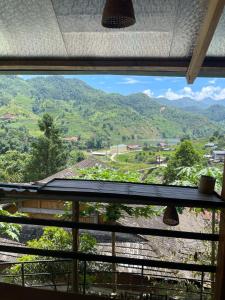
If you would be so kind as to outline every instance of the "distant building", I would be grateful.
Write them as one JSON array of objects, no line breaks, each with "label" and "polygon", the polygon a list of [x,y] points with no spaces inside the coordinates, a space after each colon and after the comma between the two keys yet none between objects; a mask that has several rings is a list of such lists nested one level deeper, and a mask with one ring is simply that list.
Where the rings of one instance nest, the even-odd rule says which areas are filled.
[{"label": "distant building", "polygon": [[10,120],[14,120],[16,117],[16,115],[11,113],[6,113],[0,117],[0,119],[6,121]]},{"label": "distant building", "polygon": [[120,145],[115,145],[110,147],[110,150],[111,154],[118,153],[123,153],[127,151],[127,145],[123,144],[118,144]]},{"label": "distant building", "polygon": [[141,151],[142,150],[142,146],[135,144],[130,144],[132,145],[127,145],[127,150],[134,151]]},{"label": "distant building", "polygon": [[80,137],[74,136],[70,137],[66,137],[62,139],[65,141],[70,142],[76,142],[80,139],[78,138]]},{"label": "distant building", "polygon": [[225,155],[225,150],[216,150],[218,151],[213,151],[212,153],[212,157],[214,160],[223,161],[224,161]]},{"label": "distant building", "polygon": [[161,142],[156,145],[161,148],[161,149],[169,147],[168,146],[168,144],[163,142]]},{"label": "distant building", "polygon": [[205,148],[212,148],[216,147],[216,144],[211,142],[210,142],[206,144],[205,143]]},{"label": "distant building", "polygon": [[91,154],[97,156],[107,156],[108,154],[108,152],[106,151],[91,151]]},{"label": "distant building", "polygon": [[203,155],[204,158],[208,158],[208,159],[212,158],[212,155],[208,154]]},{"label": "distant building", "polygon": [[[28,214],[29,217],[48,219],[56,219],[58,214],[59,215],[63,214],[65,211],[64,201],[58,200],[42,200],[36,199],[38,200],[29,200],[21,201],[18,205],[18,210],[19,212]],[[75,177],[79,173],[78,170],[81,169],[85,169],[95,167],[107,168],[107,164],[104,163],[97,159],[93,157],[89,157],[84,160],[79,162],[72,166],[56,173],[38,182],[40,184],[45,184],[57,178],[63,179],[67,179]],[[96,223],[99,215],[95,213],[88,217],[81,217],[79,221],[84,222]]]}]

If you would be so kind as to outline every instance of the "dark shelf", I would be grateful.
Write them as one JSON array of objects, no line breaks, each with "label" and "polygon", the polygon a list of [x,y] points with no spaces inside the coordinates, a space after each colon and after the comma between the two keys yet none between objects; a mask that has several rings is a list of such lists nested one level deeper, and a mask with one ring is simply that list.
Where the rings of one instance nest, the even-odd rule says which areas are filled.
[{"label": "dark shelf", "polygon": [[134,204],[157,205],[168,205],[170,204],[183,207],[219,208],[225,207],[225,201],[221,200],[220,196],[215,191],[212,195],[208,195],[200,193],[197,188],[193,187],[170,186],[150,184],[132,183],[119,182],[101,181],[86,180],[66,179],[54,179],[39,189],[39,193],[44,194],[46,193],[50,195],[55,193],[59,196],[64,196],[69,194],[72,197],[80,197],[81,201],[97,201],[98,198],[100,202],[116,202]]}]

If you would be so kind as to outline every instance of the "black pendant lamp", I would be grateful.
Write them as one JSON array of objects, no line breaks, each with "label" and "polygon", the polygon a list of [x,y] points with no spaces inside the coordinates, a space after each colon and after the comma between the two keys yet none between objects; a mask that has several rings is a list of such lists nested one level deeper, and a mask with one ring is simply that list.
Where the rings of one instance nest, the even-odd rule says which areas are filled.
[{"label": "black pendant lamp", "polygon": [[123,28],[128,27],[136,23],[133,5],[132,0],[106,0],[106,3],[103,11],[102,20],[102,26],[106,27],[107,28]]},{"label": "black pendant lamp", "polygon": [[175,226],[179,224],[179,217],[175,206],[167,206],[164,212],[163,221],[164,224],[171,226]]}]

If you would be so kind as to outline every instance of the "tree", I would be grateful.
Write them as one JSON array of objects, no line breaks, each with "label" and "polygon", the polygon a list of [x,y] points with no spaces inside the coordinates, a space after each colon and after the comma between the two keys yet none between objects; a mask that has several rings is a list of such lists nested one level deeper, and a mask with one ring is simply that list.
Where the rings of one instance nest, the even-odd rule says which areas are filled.
[{"label": "tree", "polygon": [[0,156],[0,180],[4,182],[14,182],[18,183],[24,181],[24,177],[26,165],[29,159],[29,155],[28,154],[19,152],[15,150],[12,150],[8,151],[4,154]]},{"label": "tree", "polygon": [[[71,271],[71,260],[65,260],[60,261],[56,259],[49,261],[49,257],[42,257],[35,255],[24,255],[16,261],[24,263],[24,269],[26,274],[37,274],[34,276],[29,276],[25,278],[27,285],[45,283],[50,281],[56,288],[56,284],[57,278],[63,279],[66,283],[68,280],[68,276]],[[50,250],[56,250],[71,251],[72,246],[72,235],[70,231],[65,230],[61,228],[53,227],[45,227],[44,231],[41,237],[27,242],[27,246],[33,248],[43,249]],[[96,239],[88,233],[82,233],[80,236],[80,251],[87,253],[96,253]],[[17,275],[11,279],[16,283],[20,282],[21,268],[21,264],[15,264],[9,271],[10,275]],[[87,266],[89,269],[94,268],[92,263],[88,263]],[[80,262],[80,266],[81,272],[83,267],[82,262]],[[27,262],[32,262],[32,263],[25,264]]]},{"label": "tree", "polygon": [[41,131],[44,133],[45,137],[50,138],[58,137],[59,131],[55,126],[54,122],[53,117],[46,113],[45,113],[42,118],[42,119],[38,121],[38,125]]},{"label": "tree", "polygon": [[26,171],[27,175],[25,177],[27,181],[33,181],[42,179],[57,172],[65,166],[67,161],[67,153],[64,146],[59,133],[59,129],[55,126],[53,118],[49,114],[44,114],[41,120],[38,122],[40,130],[43,132],[43,135],[36,139],[36,140],[32,145],[31,158],[27,165]]},{"label": "tree", "polygon": [[71,165],[72,165],[85,159],[86,157],[83,151],[73,150],[72,150],[69,155],[69,159],[68,164]]},{"label": "tree", "polygon": [[190,167],[200,163],[201,159],[199,154],[194,148],[191,142],[187,140],[184,140],[179,146],[174,155],[170,158],[166,169],[164,175],[164,179],[165,183],[170,183],[178,179],[178,175],[179,171],[182,167]]}]

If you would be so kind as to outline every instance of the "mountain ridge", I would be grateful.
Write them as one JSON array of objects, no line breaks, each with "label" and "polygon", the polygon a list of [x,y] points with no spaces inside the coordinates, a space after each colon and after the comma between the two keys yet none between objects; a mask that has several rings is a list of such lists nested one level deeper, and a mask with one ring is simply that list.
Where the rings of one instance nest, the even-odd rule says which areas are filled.
[{"label": "mountain ridge", "polygon": [[64,136],[80,136],[85,140],[101,137],[105,142],[105,144],[115,142],[128,142],[139,139],[147,139],[159,137],[168,138],[181,137],[184,135],[189,135],[193,137],[199,137],[212,134],[218,127],[217,121],[207,115],[200,112],[193,113],[185,110],[185,107],[172,107],[156,100],[160,98],[150,98],[143,93],[137,93],[126,96],[115,93],[110,94],[100,90],[95,89],[79,79],[60,76],[41,76],[30,79],[26,79],[16,76],[0,76],[0,118],[9,113],[16,114],[14,119],[7,122],[13,127],[26,127],[34,136],[40,134],[37,124],[37,119],[44,113],[49,113],[54,116]]}]

